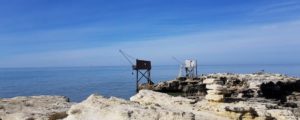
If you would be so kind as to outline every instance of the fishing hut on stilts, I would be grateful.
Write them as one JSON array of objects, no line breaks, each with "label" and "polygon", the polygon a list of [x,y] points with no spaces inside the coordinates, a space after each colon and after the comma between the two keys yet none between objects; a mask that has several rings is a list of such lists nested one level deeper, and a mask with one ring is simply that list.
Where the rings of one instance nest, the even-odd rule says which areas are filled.
[{"label": "fishing hut on stilts", "polygon": [[194,79],[198,77],[198,72],[197,68],[198,70],[197,65],[197,60],[185,60],[185,64],[186,78],[189,79]]},{"label": "fishing hut on stilts", "polygon": [[[145,60],[136,59],[133,57],[127,54],[121,50],[118,51],[126,58],[126,59],[132,66],[132,70],[135,71],[135,75],[136,75],[135,79],[136,83],[136,92],[138,92],[140,88],[139,87],[141,84],[141,82],[143,79],[146,80],[146,83],[142,83],[145,84],[149,89],[154,83],[153,81],[152,83],[151,76],[151,70],[152,66],[151,65],[151,61]],[[135,64],[129,59],[135,59]]]},{"label": "fishing hut on stilts", "polygon": [[[198,69],[197,60],[185,60],[183,63],[175,57],[171,57],[180,64],[179,73],[176,79],[179,80],[185,80],[190,79],[192,80],[199,79],[198,76]],[[184,77],[183,75],[184,73]]]}]

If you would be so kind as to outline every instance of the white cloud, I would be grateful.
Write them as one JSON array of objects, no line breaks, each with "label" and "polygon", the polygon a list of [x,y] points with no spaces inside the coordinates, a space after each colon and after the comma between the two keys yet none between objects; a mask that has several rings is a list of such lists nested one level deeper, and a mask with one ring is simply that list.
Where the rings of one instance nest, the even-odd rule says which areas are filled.
[{"label": "white cloud", "polygon": [[255,10],[253,13],[257,15],[261,15],[274,14],[283,13],[288,11],[292,11],[299,10],[300,8],[300,2],[298,1],[282,1],[284,2],[275,3],[275,4],[270,2],[270,4],[263,6]]},{"label": "white cloud", "polygon": [[118,49],[122,49],[130,54],[139,58],[151,59],[156,64],[177,64],[171,58],[171,56],[176,56],[179,58],[195,58],[203,64],[238,64],[259,63],[263,64],[268,63],[276,63],[281,64],[298,62],[300,59],[297,55],[300,51],[300,42],[299,38],[300,24],[299,20],[291,22],[252,26],[234,28],[227,30],[221,30],[202,33],[193,33],[185,35],[181,35],[145,41],[134,41],[118,43],[109,46],[96,48],[46,52],[30,54],[17,55],[1,59],[0,64],[1,67],[20,67],[53,66],[77,66],[100,65],[120,65],[127,64],[123,57],[118,53]]}]

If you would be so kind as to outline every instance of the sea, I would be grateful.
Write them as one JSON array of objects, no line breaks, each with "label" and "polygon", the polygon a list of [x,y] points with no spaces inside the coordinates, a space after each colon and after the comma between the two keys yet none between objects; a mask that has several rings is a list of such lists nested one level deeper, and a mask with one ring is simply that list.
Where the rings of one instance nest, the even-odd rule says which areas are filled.
[{"label": "sea", "polygon": [[[9,98],[19,96],[51,95],[67,96],[73,102],[79,102],[85,99],[92,94],[98,94],[107,97],[113,96],[128,99],[135,94],[135,76],[130,66],[102,66],[98,67],[56,67],[34,68],[0,68],[0,98]],[[231,73],[254,73],[263,70],[266,72],[278,73],[296,77],[300,77],[300,65],[201,65],[197,67],[199,75],[203,74],[223,72],[222,73],[228,72]],[[179,65],[166,65],[164,66],[153,66],[151,72],[151,78],[156,83],[162,81],[175,79],[178,75],[179,71]]]}]

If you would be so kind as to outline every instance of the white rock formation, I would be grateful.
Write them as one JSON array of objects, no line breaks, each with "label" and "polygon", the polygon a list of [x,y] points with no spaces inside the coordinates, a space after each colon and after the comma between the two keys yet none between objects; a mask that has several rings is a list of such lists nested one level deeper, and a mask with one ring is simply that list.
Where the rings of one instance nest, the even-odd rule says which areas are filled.
[{"label": "white rock formation", "polygon": [[267,73],[253,74],[237,74],[221,73],[218,73],[214,74],[208,74],[203,77],[206,77],[208,79],[224,77],[228,78],[228,80],[233,79],[237,79],[247,81],[247,84],[250,85],[249,88],[259,88],[259,86],[263,83],[273,82],[275,83],[279,81],[284,82],[290,82],[298,80],[300,80],[300,78],[292,77],[286,75],[278,74]]},{"label": "white rock formation", "polygon": [[16,97],[12,98],[0,99],[0,120],[51,120],[60,119],[65,117],[67,116],[66,111],[70,108],[71,104],[71,103],[68,102],[68,98],[61,96],[33,96],[29,97]]},{"label": "white rock formation", "polygon": [[207,92],[208,93],[205,97],[206,100],[217,102],[220,102],[224,100],[224,95],[222,94],[224,90],[224,87],[222,85],[222,81],[221,81],[217,79],[211,78],[207,78],[209,79],[206,79],[202,82],[206,84],[206,88],[208,89]]},{"label": "white rock formation", "polygon": [[273,109],[274,110],[269,110],[266,112],[270,113],[270,114],[272,117],[277,119],[278,120],[298,120],[291,111],[287,110],[283,110]]},{"label": "white rock formation", "polygon": [[183,111],[187,112],[192,113],[195,115],[195,120],[224,120],[228,119],[228,118],[220,116],[217,115],[212,113],[209,111],[203,111],[197,108],[199,107],[195,106],[196,101],[194,100],[189,99],[181,97],[173,97],[169,95],[162,93],[155,92],[147,90],[141,90],[139,93],[129,99],[132,101],[133,101],[137,102],[141,104],[156,104],[164,108],[176,110]]},{"label": "white rock formation", "polygon": [[127,101],[122,99],[112,97],[110,98],[105,98],[101,96],[92,95],[86,100],[81,103],[75,105],[71,107],[71,108],[68,112],[68,117],[63,120],[225,120],[228,118],[218,116],[208,112],[204,112],[196,110],[195,111],[193,105],[196,101],[180,97],[173,97],[163,93],[160,93],[147,90],[141,90],[136,96],[131,97],[131,101]]},{"label": "white rock formation", "polygon": [[134,102],[128,101],[121,99],[112,97],[108,99],[101,96],[93,95],[91,95],[87,100],[83,101],[83,102],[73,106],[71,108],[68,112],[68,117],[64,120],[194,120],[195,117],[193,113],[182,111],[183,110],[165,108],[160,106],[161,105],[150,103],[145,104],[141,104]]},{"label": "white rock formation", "polygon": [[[181,97],[173,97],[163,93],[159,93],[147,90],[143,90],[134,96],[129,99],[136,102],[143,104],[155,104],[165,108],[176,110],[181,110],[187,112],[193,113],[195,116],[195,120],[199,120],[208,119],[208,120],[215,119],[253,119],[261,120],[269,118],[275,118],[279,120],[294,120],[298,119],[288,110],[280,109],[271,109],[276,108],[277,104],[253,102],[244,101],[232,103],[210,102],[206,100],[196,101],[188,99]],[[277,112],[273,112],[273,110]]]},{"label": "white rock formation", "polygon": [[275,107],[273,108],[279,107],[275,104],[267,103],[251,102],[243,101],[235,103],[214,103],[206,101],[199,101],[201,102],[197,102],[195,106],[197,106],[198,109],[203,110],[210,111],[228,118],[233,119],[254,119],[258,120],[273,119],[273,118],[277,120],[297,120],[297,118],[290,110],[280,109],[273,109],[269,107]]},{"label": "white rock formation", "polygon": [[[252,119],[261,120],[274,118],[278,120],[296,120],[298,119],[293,112],[288,109],[284,109],[276,104],[264,102],[250,101],[242,101],[229,103],[215,102],[210,102],[207,100],[203,100],[197,101],[181,97],[175,97],[162,93],[155,92],[148,90],[142,90],[137,94],[129,99],[132,101],[130,101],[113,97],[109,98],[105,98],[97,95],[92,95],[87,99],[81,103],[75,104],[69,109],[70,105],[71,105],[66,98],[58,96],[43,96],[23,97],[19,97],[7,99],[0,99],[0,116],[1,120],[56,120],[64,118],[64,120],[216,120],[239,119]],[[64,113],[68,110],[67,114]]]}]

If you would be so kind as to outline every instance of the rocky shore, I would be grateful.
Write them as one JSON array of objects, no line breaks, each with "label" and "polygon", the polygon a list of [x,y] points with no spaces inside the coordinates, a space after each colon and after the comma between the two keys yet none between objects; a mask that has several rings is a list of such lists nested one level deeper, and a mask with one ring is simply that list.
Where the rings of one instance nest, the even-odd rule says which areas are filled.
[{"label": "rocky shore", "polygon": [[75,103],[70,103],[68,98],[61,96],[31,96],[29,97],[19,97],[0,99],[0,120],[51,120],[62,119],[66,117],[67,116],[66,111]]},{"label": "rocky shore", "polygon": [[[201,76],[198,80],[172,80],[159,83],[151,87],[152,90],[142,90],[128,100],[113,97],[107,98],[100,95],[92,95],[80,103],[70,103],[66,97],[58,96],[42,96],[20,97],[0,99],[0,120],[89,120],[142,120],[209,120],[244,119],[267,120],[277,119],[278,120],[298,120],[300,117],[300,80],[299,78],[278,74],[265,73],[243,74],[215,73],[217,74],[209,74]],[[180,93],[175,96],[166,93]],[[140,88],[146,88],[142,86]]]}]

